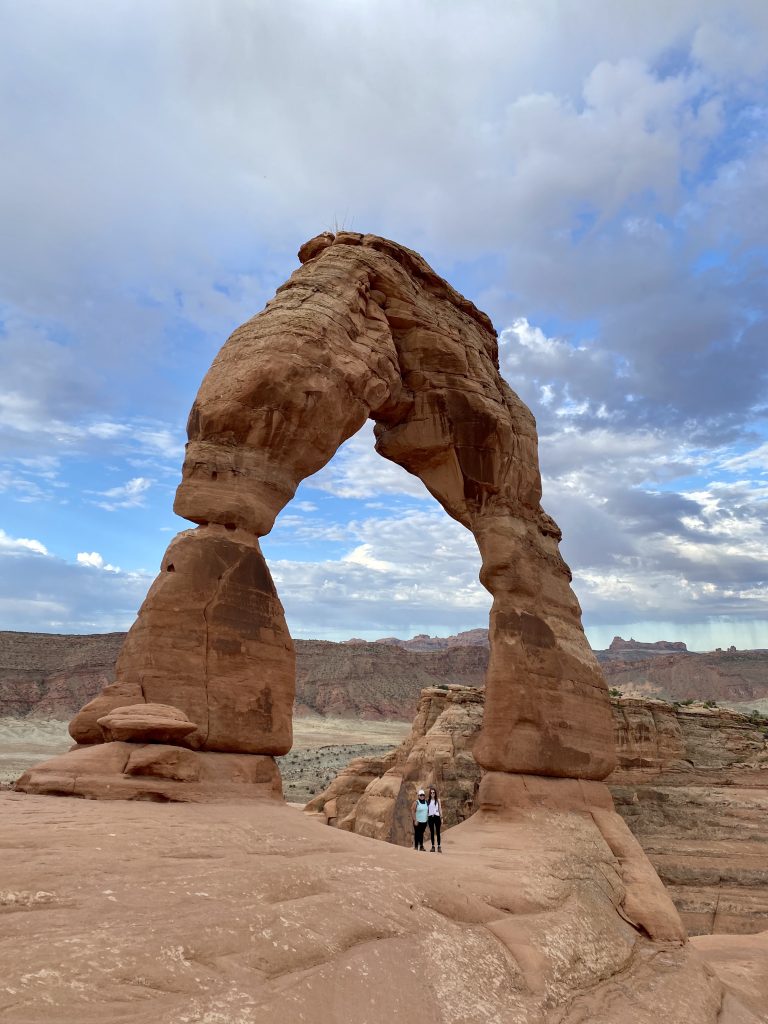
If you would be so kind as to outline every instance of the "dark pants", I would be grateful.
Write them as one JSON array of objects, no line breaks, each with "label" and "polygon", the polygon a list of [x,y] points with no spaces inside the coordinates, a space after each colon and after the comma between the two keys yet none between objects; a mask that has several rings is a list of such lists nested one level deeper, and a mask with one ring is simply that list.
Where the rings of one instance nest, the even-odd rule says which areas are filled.
[{"label": "dark pants", "polygon": [[438,848],[441,844],[441,816],[429,816],[428,821],[432,847],[435,848],[435,836],[436,834]]},{"label": "dark pants", "polygon": [[426,822],[416,822],[414,828],[414,848],[424,850],[423,840],[424,842],[424,834],[427,824]]}]

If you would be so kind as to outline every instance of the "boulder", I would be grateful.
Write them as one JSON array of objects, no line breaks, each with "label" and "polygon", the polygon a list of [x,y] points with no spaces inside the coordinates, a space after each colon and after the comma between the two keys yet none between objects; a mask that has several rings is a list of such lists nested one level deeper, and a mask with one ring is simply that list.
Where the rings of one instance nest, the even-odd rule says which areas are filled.
[{"label": "boulder", "polygon": [[100,743],[104,742],[104,736],[97,719],[105,716],[117,708],[137,704],[145,699],[139,682],[121,681],[108,684],[100,694],[87,703],[71,721],[69,727],[70,734],[76,743],[81,744]]},{"label": "boulder", "polygon": [[106,741],[124,741],[140,743],[155,743],[187,745],[198,727],[179,709],[167,705],[155,704],[138,704],[115,708],[106,715],[99,718],[97,722]]}]

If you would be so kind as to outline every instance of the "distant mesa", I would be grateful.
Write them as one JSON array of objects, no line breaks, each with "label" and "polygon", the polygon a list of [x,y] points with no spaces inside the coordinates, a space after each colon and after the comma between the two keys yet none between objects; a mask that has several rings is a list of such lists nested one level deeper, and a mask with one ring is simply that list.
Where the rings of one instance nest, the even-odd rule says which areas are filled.
[{"label": "distant mesa", "polygon": [[443,637],[433,637],[426,634],[419,634],[408,640],[404,640],[394,637],[386,637],[373,641],[378,644],[384,644],[395,645],[411,651],[422,651],[443,650],[455,647],[470,646],[489,647],[489,631],[485,628],[478,628]]},{"label": "distant mesa", "polygon": [[625,640],[617,635],[613,639],[608,649],[612,652],[625,651],[649,651],[672,652],[687,652],[687,646],[684,642],[676,641],[658,641],[650,643],[639,642],[633,639]]}]

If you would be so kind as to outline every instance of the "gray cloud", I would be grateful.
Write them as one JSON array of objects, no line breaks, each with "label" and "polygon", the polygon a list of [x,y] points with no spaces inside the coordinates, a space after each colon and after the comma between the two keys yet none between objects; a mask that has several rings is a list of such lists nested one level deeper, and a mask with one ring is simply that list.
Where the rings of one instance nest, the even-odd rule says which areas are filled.
[{"label": "gray cloud", "polygon": [[22,547],[17,543],[13,547],[0,545],[0,618],[4,629],[28,631],[73,633],[105,632],[128,629],[152,579],[144,574],[110,571],[82,564],[72,564],[55,557]]}]

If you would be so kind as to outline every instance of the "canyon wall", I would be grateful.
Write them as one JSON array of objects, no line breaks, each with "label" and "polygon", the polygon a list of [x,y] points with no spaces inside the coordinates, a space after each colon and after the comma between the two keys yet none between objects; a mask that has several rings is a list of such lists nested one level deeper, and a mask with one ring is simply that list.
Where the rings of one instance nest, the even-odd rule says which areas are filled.
[{"label": "canyon wall", "polygon": [[[340,643],[312,640],[294,640],[297,671],[295,713],[344,717],[410,720],[414,717],[421,689],[442,683],[481,686],[488,660],[487,630],[473,630],[450,637],[418,637],[405,641],[389,638],[371,642],[355,639]],[[0,632],[0,715],[34,716],[67,719],[115,678],[115,662],[126,633],[114,633],[87,636]],[[695,698],[758,704],[768,698],[768,651],[738,651],[704,654],[673,654],[652,644],[639,648],[595,652],[609,686],[648,697],[660,695],[679,700]]]}]

